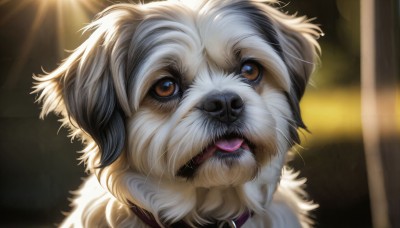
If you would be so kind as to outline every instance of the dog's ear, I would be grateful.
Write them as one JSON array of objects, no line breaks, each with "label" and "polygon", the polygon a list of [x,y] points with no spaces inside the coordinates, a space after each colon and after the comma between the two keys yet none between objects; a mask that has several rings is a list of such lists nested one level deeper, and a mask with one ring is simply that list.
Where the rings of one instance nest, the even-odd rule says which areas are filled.
[{"label": "dog's ear", "polygon": [[299,104],[306,88],[310,77],[315,67],[316,62],[320,49],[316,39],[320,36],[321,32],[319,28],[315,25],[310,23],[305,17],[298,17],[290,16],[277,12],[274,18],[276,22],[277,32],[278,38],[282,51],[281,55],[288,68],[291,81],[291,89],[289,92],[288,97],[292,106],[292,110],[294,110],[294,116],[297,126],[303,128],[307,129],[301,118]]},{"label": "dog's ear", "polygon": [[[320,49],[316,39],[320,37],[321,31],[318,26],[312,24],[304,17],[298,17],[290,16],[277,12],[275,16],[275,20],[278,28],[277,32],[282,50],[282,57],[288,68],[291,81],[291,89],[287,94],[287,98],[291,106],[295,123],[295,126],[308,130],[302,119],[299,103],[303,95],[308,84],[309,79],[315,67]],[[299,143],[300,141],[297,130],[291,128],[291,137],[294,142]]]},{"label": "dog's ear", "polygon": [[[90,37],[80,46],[54,71],[46,75],[34,76],[35,82],[34,93],[39,93],[38,99],[43,105],[41,118],[53,111],[63,117],[63,125],[71,128],[73,137],[78,136],[90,147],[93,138],[98,150],[92,150],[82,156],[92,161],[91,166],[105,167],[114,162],[120,156],[125,144],[125,116],[131,112],[126,91],[127,72],[126,67],[127,62],[126,57],[133,34],[139,20],[138,18],[140,13],[133,4],[121,4],[110,7],[101,13],[96,20],[86,27],[85,32],[91,31]],[[92,153],[97,151],[101,153]]]},{"label": "dog's ear", "polygon": [[267,4],[260,3],[260,1],[255,1],[245,10],[249,11],[249,15],[256,25],[257,29],[268,43],[273,47],[276,52],[281,58],[287,67],[291,83],[290,91],[286,91],[286,95],[292,109],[294,121],[291,125],[296,127],[291,129],[291,137],[294,143],[299,143],[300,141],[296,128],[300,128],[307,129],[302,119],[300,109],[299,102],[303,95],[309,80],[309,78],[314,69],[320,50],[320,48],[316,40],[321,36],[321,30],[317,25],[313,24],[305,17],[298,17],[285,14]]}]

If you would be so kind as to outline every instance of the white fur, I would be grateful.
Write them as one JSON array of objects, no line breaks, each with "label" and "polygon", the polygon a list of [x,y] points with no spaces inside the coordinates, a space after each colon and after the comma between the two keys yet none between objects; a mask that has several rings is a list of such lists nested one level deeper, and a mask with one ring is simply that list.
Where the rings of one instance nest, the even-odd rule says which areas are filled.
[{"label": "white fur", "polygon": [[[38,100],[43,103],[42,117],[53,111],[62,117],[63,125],[71,128],[71,136],[80,138],[86,147],[83,151],[82,159],[91,175],[76,193],[72,211],[63,223],[62,227],[147,227],[130,209],[131,203],[151,213],[161,225],[183,220],[194,227],[216,220],[234,219],[250,209],[254,214],[243,227],[307,227],[313,224],[307,213],[317,207],[313,203],[305,200],[306,195],[302,188],[304,180],[296,180],[297,174],[284,167],[286,156],[292,145],[290,129],[296,127],[294,114],[287,94],[294,97],[292,72],[303,76],[299,80],[306,82],[312,70],[318,45],[315,41],[319,29],[302,18],[291,17],[279,12],[270,5],[274,1],[242,0],[188,1],[152,2],[146,5],[118,4],[104,11],[87,29],[93,31],[89,39],[83,44],[57,69],[50,74],[36,77],[35,92],[40,93]],[[219,137],[226,133],[228,127],[212,125],[198,106],[208,94],[223,92],[236,92],[242,99],[245,106],[240,127],[242,135],[257,147],[253,153],[246,151],[230,165],[220,159],[212,157],[201,165],[190,180],[177,175],[178,170]],[[113,101],[108,101],[111,95],[115,95],[115,101],[123,113],[124,128],[117,130],[126,132],[126,140],[121,153],[115,161],[104,167],[98,168],[103,151],[96,142],[92,130],[82,125],[88,119],[114,111],[99,105],[103,102],[113,107]],[[173,75],[167,68],[172,66],[181,73],[180,80],[188,85],[181,99],[161,104],[149,95],[149,91],[160,78]],[[260,34],[249,15],[229,6],[241,2],[248,2],[269,18],[281,45],[282,55]],[[237,59],[255,59],[264,69],[262,81],[254,87],[244,82],[236,72],[239,63]]]}]

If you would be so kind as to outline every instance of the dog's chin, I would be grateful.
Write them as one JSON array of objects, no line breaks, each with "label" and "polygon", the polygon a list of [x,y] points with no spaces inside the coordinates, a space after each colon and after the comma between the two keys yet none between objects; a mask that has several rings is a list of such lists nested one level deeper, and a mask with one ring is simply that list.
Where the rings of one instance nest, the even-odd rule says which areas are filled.
[{"label": "dog's chin", "polygon": [[256,159],[255,150],[255,146],[248,140],[239,136],[226,136],[219,139],[215,140],[202,151],[192,158],[192,159],[179,169],[177,175],[191,181],[195,186],[200,187],[229,186],[240,185],[255,178],[259,170],[259,166]]}]

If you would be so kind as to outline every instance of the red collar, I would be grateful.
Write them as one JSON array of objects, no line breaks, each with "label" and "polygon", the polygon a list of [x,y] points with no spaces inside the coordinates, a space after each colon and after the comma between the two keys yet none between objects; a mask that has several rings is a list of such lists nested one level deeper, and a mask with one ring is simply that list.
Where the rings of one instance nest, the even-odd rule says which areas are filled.
[{"label": "red collar", "polygon": [[[218,227],[226,228],[224,227],[231,228],[240,228],[253,214],[253,213],[249,211],[245,211],[242,215],[235,219],[231,220],[229,220],[219,221],[213,224],[209,224],[202,227],[206,228],[211,228]],[[132,204],[131,209],[131,210],[137,217],[150,227],[153,228],[163,228],[157,222],[152,214],[149,212]],[[182,220],[168,226],[164,226],[164,227],[173,228],[187,228],[192,227]]]}]

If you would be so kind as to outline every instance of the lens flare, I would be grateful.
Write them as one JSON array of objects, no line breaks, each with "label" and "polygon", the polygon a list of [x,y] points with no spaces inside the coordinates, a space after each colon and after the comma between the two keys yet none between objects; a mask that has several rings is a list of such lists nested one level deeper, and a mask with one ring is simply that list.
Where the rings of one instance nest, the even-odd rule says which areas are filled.
[{"label": "lens flare", "polygon": [[43,25],[45,20],[50,20],[55,16],[56,21],[54,30],[57,34],[58,52],[58,56],[60,59],[65,57],[67,53],[65,50],[72,50],[82,41],[78,33],[81,28],[90,22],[95,13],[103,9],[105,5],[102,1],[92,0],[28,0],[20,1],[0,0],[0,6],[12,6],[10,11],[1,17],[0,25],[3,25],[11,20],[20,12],[26,9],[33,9],[35,13],[26,38],[20,47],[18,59],[11,67],[9,80],[5,83],[12,88],[18,82],[20,73],[26,64],[40,29]]}]

